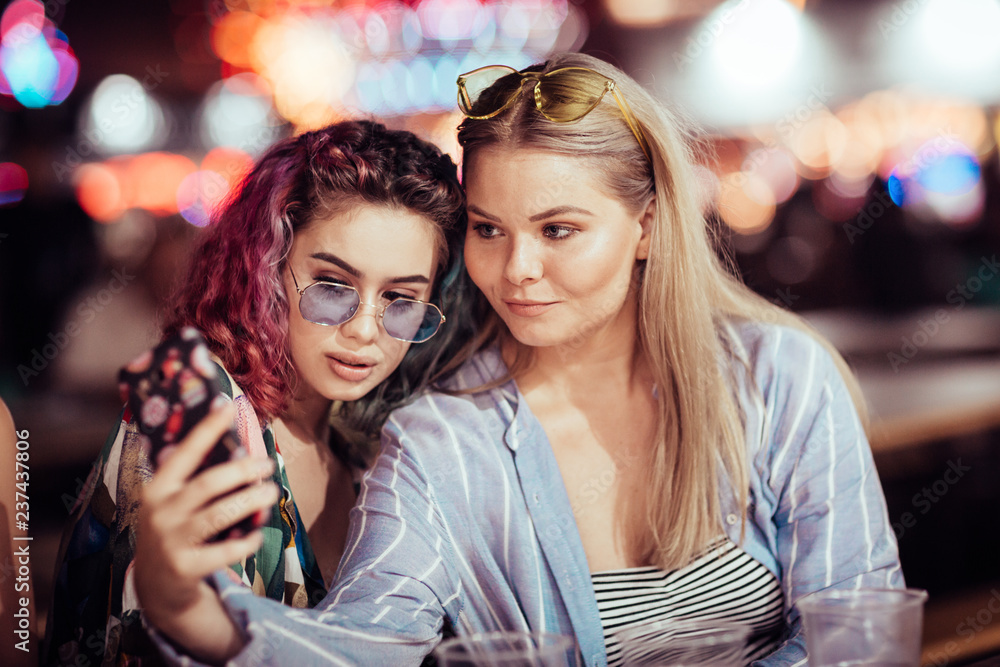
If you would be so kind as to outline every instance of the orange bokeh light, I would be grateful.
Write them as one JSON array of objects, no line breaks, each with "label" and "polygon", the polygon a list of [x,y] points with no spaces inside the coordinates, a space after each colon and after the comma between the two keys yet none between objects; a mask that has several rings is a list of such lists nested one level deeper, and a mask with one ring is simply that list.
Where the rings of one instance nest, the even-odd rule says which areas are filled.
[{"label": "orange bokeh light", "polygon": [[774,196],[766,182],[755,174],[748,175],[737,173],[727,175],[721,179],[717,208],[719,214],[727,225],[739,234],[748,235],[763,231],[770,225],[774,218],[776,208]]},{"label": "orange bokeh light", "polygon": [[133,199],[130,205],[146,209],[157,215],[167,215],[179,212],[176,198],[178,189],[184,178],[198,169],[190,159],[180,155],[158,152],[135,156],[128,168],[130,179],[134,186],[132,191]]},{"label": "orange bokeh light", "polygon": [[229,189],[237,185],[251,168],[253,164],[253,158],[247,153],[239,149],[228,147],[217,147],[208,152],[201,162],[201,170],[215,172],[225,180]]},{"label": "orange bokeh light", "polygon": [[77,170],[74,176],[75,187],[77,199],[83,211],[97,222],[106,223],[114,221],[120,217],[127,207],[124,199],[120,180],[116,170],[107,165],[98,163],[85,164]]},{"label": "orange bokeh light", "polygon": [[258,31],[265,22],[262,18],[252,12],[244,11],[235,11],[225,15],[215,24],[212,30],[212,45],[215,52],[223,61],[239,67],[249,67],[251,63],[250,47]]}]

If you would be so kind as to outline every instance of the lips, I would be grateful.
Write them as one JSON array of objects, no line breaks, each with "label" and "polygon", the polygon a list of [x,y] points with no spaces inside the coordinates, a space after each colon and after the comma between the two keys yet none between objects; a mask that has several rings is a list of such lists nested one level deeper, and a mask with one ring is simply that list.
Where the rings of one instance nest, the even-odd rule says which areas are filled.
[{"label": "lips", "polygon": [[371,358],[344,352],[327,356],[329,365],[332,371],[339,377],[349,382],[359,382],[368,378],[372,373],[377,362]]},{"label": "lips", "polygon": [[556,305],[557,302],[548,302],[512,299],[505,299],[504,303],[509,311],[516,316],[527,317],[534,317],[544,313]]}]

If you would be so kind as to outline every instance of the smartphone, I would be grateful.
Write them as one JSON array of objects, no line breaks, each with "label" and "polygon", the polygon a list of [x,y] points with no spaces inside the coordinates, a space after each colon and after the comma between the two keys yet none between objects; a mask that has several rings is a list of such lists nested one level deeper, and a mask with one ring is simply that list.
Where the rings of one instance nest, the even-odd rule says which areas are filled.
[{"label": "smartphone", "polygon": [[[196,328],[184,327],[151,350],[144,353],[122,368],[119,375],[119,384],[123,399],[127,403],[154,468],[158,466],[163,452],[169,447],[179,444],[198,423],[208,415],[214,405],[230,400],[222,393],[217,368],[211,359],[207,344]],[[244,457],[248,454],[241,445],[236,430],[231,427],[214,445],[200,465],[197,473],[218,464]],[[268,512],[262,511],[224,529],[208,541],[216,541],[244,535],[263,524]]]}]

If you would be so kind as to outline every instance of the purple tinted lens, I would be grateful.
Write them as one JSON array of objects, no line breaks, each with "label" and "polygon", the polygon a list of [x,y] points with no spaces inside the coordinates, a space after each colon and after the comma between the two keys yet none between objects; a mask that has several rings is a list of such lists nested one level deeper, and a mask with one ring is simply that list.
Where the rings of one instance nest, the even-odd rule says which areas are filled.
[{"label": "purple tinted lens", "polygon": [[440,325],[441,319],[440,312],[432,305],[405,299],[397,299],[388,305],[383,315],[383,326],[390,335],[401,340],[416,342],[426,341],[436,333]]},{"label": "purple tinted lens", "polygon": [[315,283],[304,290],[299,302],[299,308],[302,315],[306,320],[323,325],[339,325],[350,319],[355,313],[360,303],[360,297],[357,291],[351,287],[337,284],[325,283]]}]

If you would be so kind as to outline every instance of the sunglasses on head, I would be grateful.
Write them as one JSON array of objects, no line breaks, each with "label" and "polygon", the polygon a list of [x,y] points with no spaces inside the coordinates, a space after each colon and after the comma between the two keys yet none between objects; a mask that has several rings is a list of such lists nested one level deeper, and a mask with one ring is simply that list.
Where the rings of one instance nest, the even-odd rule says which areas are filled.
[{"label": "sunglasses on head", "polygon": [[535,72],[521,72],[506,65],[492,65],[473,70],[458,76],[458,103],[463,115],[474,120],[482,120],[494,117],[512,105],[523,90],[530,89],[533,95],[536,109],[548,120],[559,123],[575,121],[585,116],[598,105],[606,93],[611,92],[628,126],[636,138],[646,158],[650,158],[648,146],[639,124],[623,96],[619,93],[615,81],[593,70],[583,67],[565,67],[543,73]]},{"label": "sunglasses on head", "polygon": [[353,286],[320,280],[300,289],[294,272],[289,268],[299,298],[299,310],[304,319],[320,325],[333,326],[344,324],[355,316],[362,305],[369,305],[376,309],[376,319],[380,321],[383,328],[390,336],[401,341],[417,343],[425,342],[435,335],[446,319],[438,307],[430,303],[403,297],[398,298],[381,307],[362,302],[360,293]]}]

